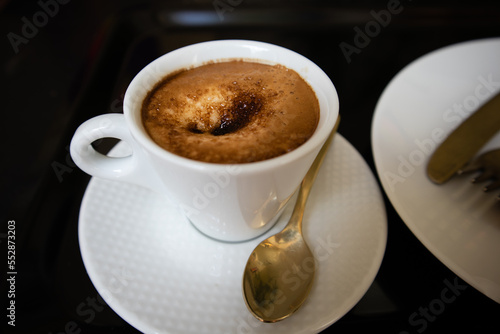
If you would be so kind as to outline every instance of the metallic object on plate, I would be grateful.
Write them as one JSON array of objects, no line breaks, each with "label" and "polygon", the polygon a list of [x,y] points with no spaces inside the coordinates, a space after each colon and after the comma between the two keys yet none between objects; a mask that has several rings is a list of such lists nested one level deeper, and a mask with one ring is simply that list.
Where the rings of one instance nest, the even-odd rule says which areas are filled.
[{"label": "metallic object on plate", "polygon": [[243,293],[246,304],[251,313],[260,321],[273,323],[285,319],[299,309],[309,294],[313,282],[315,270],[315,261],[312,253],[302,235],[302,223],[305,205],[315,179],[339,124],[340,115],[335,126],[306,175],[301,184],[293,213],[286,227],[280,232],[262,241],[252,252],[244,269],[243,282]]},{"label": "metallic object on plate", "polygon": [[434,183],[441,184],[448,180],[461,168],[472,159],[477,152],[495,135],[500,128],[500,93],[488,101],[469,117],[452,132],[436,150],[433,154],[427,166],[427,175]]},{"label": "metallic object on plate", "polygon": [[[469,164],[464,167],[465,168],[459,170],[457,174],[461,174],[475,172],[480,172],[480,174],[473,178],[472,181],[474,183],[479,183],[489,181],[491,182],[482,189],[486,192],[496,189],[500,188],[500,149],[497,149],[486,152],[482,154]],[[500,196],[497,198],[500,199]]]}]

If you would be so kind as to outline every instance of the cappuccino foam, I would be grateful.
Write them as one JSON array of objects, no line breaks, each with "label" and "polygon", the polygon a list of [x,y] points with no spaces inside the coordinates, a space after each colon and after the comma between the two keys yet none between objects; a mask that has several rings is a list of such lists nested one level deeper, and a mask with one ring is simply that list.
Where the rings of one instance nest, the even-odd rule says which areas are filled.
[{"label": "cappuccino foam", "polygon": [[289,152],[300,146],[313,135],[319,120],[319,104],[313,90],[297,72],[280,65],[269,65],[239,60],[206,64],[195,68],[183,70],[169,75],[156,85],[143,102],[142,111],[143,125],[153,141],[166,150],[184,157],[205,162],[220,163],[246,163],[266,160]]}]

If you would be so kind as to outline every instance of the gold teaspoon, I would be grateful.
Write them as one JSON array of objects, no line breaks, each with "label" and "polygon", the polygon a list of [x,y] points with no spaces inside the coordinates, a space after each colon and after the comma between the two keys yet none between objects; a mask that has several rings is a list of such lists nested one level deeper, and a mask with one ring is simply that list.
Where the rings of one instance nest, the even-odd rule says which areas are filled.
[{"label": "gold teaspoon", "polygon": [[272,323],[285,319],[295,312],[303,303],[309,294],[313,281],[315,270],[315,261],[312,253],[302,235],[302,222],[305,205],[312,186],[331,142],[338,127],[340,119],[340,114],[334,128],[313,163],[302,182],[299,191],[295,207],[289,222],[282,231],[264,240],[254,249],[247,262],[243,277],[243,293],[246,304],[251,313],[260,321]]}]

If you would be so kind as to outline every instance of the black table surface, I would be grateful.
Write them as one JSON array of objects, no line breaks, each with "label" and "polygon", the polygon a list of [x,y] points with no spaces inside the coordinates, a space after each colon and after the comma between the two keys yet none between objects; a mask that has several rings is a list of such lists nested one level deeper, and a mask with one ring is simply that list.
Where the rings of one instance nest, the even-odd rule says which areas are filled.
[{"label": "black table surface", "polygon": [[[80,254],[77,236],[79,205],[90,177],[76,167],[69,156],[68,148],[72,135],[79,124],[95,115],[122,111],[123,96],[128,83],[139,70],[155,58],[179,47],[202,41],[232,38],[259,40],[284,46],[308,57],[327,73],[337,88],[343,117],[339,131],[362,155],[376,175],[371,148],[371,124],[376,103],[387,84],[400,70],[417,58],[438,48],[469,40],[500,36],[500,3],[496,1],[427,1],[423,0],[345,1],[198,0],[164,1],[84,1],[72,0],[0,1],[0,31],[3,36],[0,49],[1,79],[2,150],[1,179],[2,191],[0,240],[5,261],[2,267],[2,304],[2,324],[9,333],[137,333],[106,304],[95,304],[97,292],[87,275]],[[432,255],[409,230],[384,194],[388,223],[388,240],[384,259],[375,280],[366,294],[353,309],[323,333],[477,333],[499,333],[500,305],[469,286]],[[8,277],[8,228],[15,223],[15,286],[5,283]],[[457,284],[461,287],[452,303],[439,303],[448,284]],[[95,317],[90,321],[88,316],[77,311],[82,302],[95,309]],[[15,299],[15,326],[9,325],[9,303]],[[115,142],[103,141],[98,150],[107,151]]]}]

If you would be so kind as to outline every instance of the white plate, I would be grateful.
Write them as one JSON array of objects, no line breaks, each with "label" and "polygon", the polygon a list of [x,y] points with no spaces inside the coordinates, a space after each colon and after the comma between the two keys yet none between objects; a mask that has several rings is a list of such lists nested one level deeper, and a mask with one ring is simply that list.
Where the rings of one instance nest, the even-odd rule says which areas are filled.
[{"label": "white plate", "polygon": [[[341,135],[337,135],[321,169],[307,205],[304,221],[304,232],[317,261],[316,277],[310,296],[296,314],[277,324],[264,324],[255,319],[247,310],[242,296],[242,273],[248,257],[253,249],[261,240],[283,228],[291,214],[292,204],[287,208],[278,222],[268,233],[252,241],[231,244],[214,241],[198,233],[178,211],[159,196],[146,189],[122,183],[93,178],[89,184],[82,202],[79,225],[79,241],[84,264],[94,285],[107,304],[119,315],[137,329],[146,333],[274,333],[318,333],[339,319],[359,301],[371,285],[381,264],[386,245],[387,229],[385,209],[380,190],[372,173],[362,158]],[[123,154],[126,148],[120,143],[114,153]]]},{"label": "white plate", "polygon": [[[460,277],[493,300],[500,302],[500,204],[495,199],[500,191],[487,194],[483,193],[480,186],[469,183],[471,176],[454,177],[447,184],[439,186],[430,182],[425,173],[427,162],[435,147],[474,110],[500,90],[500,38],[494,38],[467,42],[442,48],[418,59],[402,70],[389,84],[383,93],[376,107],[372,128],[372,145],[377,171],[387,195],[403,220],[420,241],[441,261]],[[500,135],[496,135],[481,151],[500,147]]]}]

